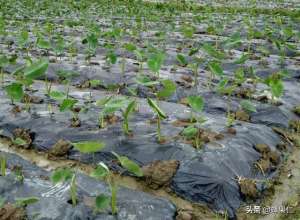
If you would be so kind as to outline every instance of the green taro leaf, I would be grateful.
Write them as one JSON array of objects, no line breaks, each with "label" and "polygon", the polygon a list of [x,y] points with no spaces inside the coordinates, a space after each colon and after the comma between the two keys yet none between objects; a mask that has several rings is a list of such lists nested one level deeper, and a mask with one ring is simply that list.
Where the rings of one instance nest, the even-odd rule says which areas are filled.
[{"label": "green taro leaf", "polygon": [[131,102],[130,102],[127,107],[123,114],[124,116],[124,118],[128,118],[129,114],[134,111],[134,110],[136,106],[136,101],[135,100]]},{"label": "green taro leaf", "polygon": [[113,52],[109,52],[107,56],[107,57],[111,64],[115,64],[117,61],[117,55]]},{"label": "green taro leaf", "polygon": [[39,198],[35,197],[28,197],[26,198],[17,198],[16,201],[16,205],[18,206],[25,207],[32,204],[37,203],[39,200]]},{"label": "green taro leaf", "polygon": [[213,61],[209,63],[208,66],[210,70],[214,75],[221,76],[224,74],[223,71],[223,70],[219,63],[214,61]]},{"label": "green taro leaf", "polygon": [[198,112],[202,112],[202,111],[204,107],[204,101],[202,97],[200,96],[189,96],[187,99],[189,105],[194,111]]},{"label": "green taro leaf", "polygon": [[243,110],[245,110],[249,112],[257,112],[257,111],[255,107],[249,100],[242,100],[240,104]]},{"label": "green taro leaf", "polygon": [[245,54],[247,53],[243,54],[242,55],[242,56],[234,61],[234,64],[243,64],[250,58],[249,54]]},{"label": "green taro leaf", "polygon": [[196,135],[198,131],[197,127],[196,129],[192,124],[191,126],[189,126],[183,129],[185,130],[182,131],[182,135],[188,138],[189,139],[190,139],[196,136]]},{"label": "green taro leaf", "polygon": [[160,84],[159,83],[159,81],[152,81],[149,77],[142,75],[140,75],[136,77],[135,80],[137,83],[145,86],[150,87],[156,85]]},{"label": "green taro leaf", "polygon": [[109,173],[109,169],[108,168],[105,164],[101,162],[99,166],[95,167],[97,168],[95,169],[91,172],[90,176],[97,179],[101,179],[106,177]]},{"label": "green taro leaf", "polygon": [[64,99],[60,105],[60,111],[64,111],[68,109],[69,110],[71,110],[78,101],[74,99]]},{"label": "green taro leaf", "polygon": [[136,50],[137,48],[134,44],[130,43],[125,43],[123,46],[126,50],[132,52]]},{"label": "green taro leaf", "polygon": [[149,105],[153,110],[155,112],[159,115],[158,116],[164,119],[167,118],[166,114],[161,110],[155,101],[150,98],[147,98],[147,101]]},{"label": "green taro leaf", "polygon": [[51,177],[51,181],[55,184],[62,182],[65,182],[71,180],[73,175],[74,175],[74,172],[71,170],[67,168],[60,168],[56,170],[52,173]]},{"label": "green taro leaf", "polygon": [[100,195],[95,198],[95,207],[97,211],[101,211],[104,210],[109,207],[111,199],[110,198],[110,197],[103,194]]},{"label": "green taro leaf", "polygon": [[15,145],[19,146],[23,146],[27,144],[27,143],[24,139],[17,137],[19,138],[17,138],[12,141]]},{"label": "green taro leaf", "polygon": [[225,58],[225,55],[222,53],[218,51],[212,46],[209,44],[204,44],[202,47],[202,48],[206,53],[212,57],[216,58],[217,59],[221,60]]},{"label": "green taro leaf", "polygon": [[93,153],[97,152],[101,150],[105,147],[105,144],[103,142],[97,141],[82,141],[84,142],[73,143],[73,146],[82,153]]},{"label": "green taro leaf", "polygon": [[283,80],[277,79],[271,79],[269,83],[269,84],[271,91],[272,95],[275,97],[279,98],[283,93],[284,87],[282,81]]},{"label": "green taro leaf", "polygon": [[112,152],[118,159],[122,166],[122,167],[126,168],[129,172],[131,172],[137,176],[140,177],[144,176],[143,175],[143,173],[141,169],[138,164],[137,164],[128,158],[129,157],[124,156],[120,156],[114,152]]},{"label": "green taro leaf", "polygon": [[38,37],[37,42],[37,46],[42,49],[50,49],[51,47],[51,45],[49,41],[48,41],[42,37]]},{"label": "green taro leaf", "polygon": [[177,54],[176,59],[180,64],[182,66],[187,66],[188,64],[188,63],[184,55],[182,54]]},{"label": "green taro leaf", "polygon": [[176,90],[176,84],[171,80],[167,79],[162,81],[161,82],[164,88],[156,94],[160,98],[166,98],[172,95]]},{"label": "green taro leaf", "polygon": [[24,72],[24,76],[29,79],[35,79],[44,75],[48,68],[49,63],[48,60],[44,59],[42,59],[38,61],[29,66],[30,67],[25,68]]},{"label": "green taro leaf", "polygon": [[9,97],[14,101],[19,101],[23,98],[24,94],[23,88],[22,84],[18,83],[13,83],[5,87],[5,90],[8,96]]},{"label": "green taro leaf", "polygon": [[5,67],[9,65],[9,58],[3,55],[1,55],[0,58],[0,68],[1,68]]},{"label": "green taro leaf", "polygon": [[51,91],[50,94],[49,94],[52,99],[57,100],[64,100],[66,98],[66,94],[62,92],[58,91]]},{"label": "green taro leaf", "polygon": [[160,52],[159,52],[157,53],[156,53],[150,56],[147,61],[148,68],[155,73],[158,73],[160,69],[164,62],[165,58],[165,54],[164,54]]}]

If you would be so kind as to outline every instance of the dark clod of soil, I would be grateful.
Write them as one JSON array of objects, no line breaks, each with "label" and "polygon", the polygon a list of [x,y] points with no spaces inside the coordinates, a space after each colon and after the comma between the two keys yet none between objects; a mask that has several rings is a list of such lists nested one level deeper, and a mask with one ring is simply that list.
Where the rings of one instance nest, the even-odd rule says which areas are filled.
[{"label": "dark clod of soil", "polygon": [[236,135],[237,132],[235,128],[231,127],[230,127],[227,129],[227,133],[234,135]]},{"label": "dark clod of soil", "polygon": [[65,141],[67,140],[60,139],[51,149],[48,154],[48,157],[52,158],[53,157],[62,157],[66,155],[71,148],[72,147],[70,143],[71,142]]},{"label": "dark clod of soil", "polygon": [[31,96],[27,94],[26,93],[23,97],[22,102],[24,103],[28,103],[39,104],[43,103],[44,100],[40,97],[36,96]]},{"label": "dark clod of soil", "polygon": [[239,183],[241,193],[248,199],[254,199],[258,198],[259,194],[259,193],[257,189],[255,180],[251,179],[244,178],[240,178],[238,181],[238,185]]},{"label": "dark clod of soil", "polygon": [[177,170],[179,165],[179,161],[175,160],[169,160],[167,161],[155,161],[143,167],[142,168],[147,185],[152,188],[154,189],[158,189],[160,187],[168,185],[175,174]]},{"label": "dark clod of soil", "polygon": [[238,110],[235,114],[235,119],[238,120],[248,122],[250,121],[250,115],[244,111],[240,110]]},{"label": "dark clod of soil", "polygon": [[260,159],[256,162],[256,164],[260,170],[264,173],[265,173],[271,170],[270,169],[279,164],[280,160],[280,156],[276,151],[272,151],[268,145],[264,144],[256,144],[254,148],[262,155]]},{"label": "dark clod of soil", "polygon": [[25,208],[16,207],[11,204],[5,204],[0,210],[0,220],[23,220],[27,219],[26,213],[24,209]]},{"label": "dark clod of soil", "polygon": [[299,132],[300,134],[300,120],[291,120],[289,123],[289,127],[295,131],[295,132]]},{"label": "dark clod of soil", "polygon": [[18,128],[13,131],[13,132],[15,139],[18,138],[19,138],[25,141],[27,143],[23,145],[22,144],[22,148],[28,149],[30,148],[33,141],[33,135],[29,130],[21,128]]},{"label": "dark clod of soil", "polygon": [[212,141],[220,140],[224,138],[224,135],[216,132],[204,130],[205,129],[199,129],[199,136],[201,140],[205,143],[214,142]]}]

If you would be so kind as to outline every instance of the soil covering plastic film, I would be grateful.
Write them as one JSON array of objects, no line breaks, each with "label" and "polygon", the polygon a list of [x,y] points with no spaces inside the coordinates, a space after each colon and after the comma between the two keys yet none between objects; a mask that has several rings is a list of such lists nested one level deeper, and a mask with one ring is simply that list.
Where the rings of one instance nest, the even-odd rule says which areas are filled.
[{"label": "soil covering plastic film", "polygon": [[[113,206],[113,175],[129,176],[152,190],[162,189],[192,203],[204,204],[214,211],[231,219],[237,218],[236,211],[243,205],[263,200],[270,191],[287,156],[293,152],[294,147],[300,147],[300,111],[299,14],[296,10],[297,2],[275,3],[262,9],[258,5],[238,9],[233,5],[223,10],[213,4],[206,8],[196,3],[159,3],[136,1],[97,1],[8,1],[1,3],[0,22],[0,135],[10,142],[12,148],[44,155],[49,160],[58,161],[69,160],[94,168],[103,180],[97,180],[81,172],[70,175],[69,168],[58,174],[67,181],[53,185],[54,172],[47,171],[14,154],[1,151],[0,202],[0,219],[10,215],[17,219],[92,219],[193,219],[191,212],[184,218],[170,200],[119,186],[117,194],[117,212]],[[72,190],[76,190],[76,202],[69,197]],[[111,208],[102,208],[111,202]]]}]

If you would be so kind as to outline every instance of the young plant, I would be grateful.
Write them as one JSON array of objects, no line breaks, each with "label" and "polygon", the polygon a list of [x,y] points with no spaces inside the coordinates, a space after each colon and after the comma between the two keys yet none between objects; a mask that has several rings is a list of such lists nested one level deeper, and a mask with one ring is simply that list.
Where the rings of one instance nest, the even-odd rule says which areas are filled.
[{"label": "young plant", "polygon": [[157,134],[158,142],[162,142],[163,138],[162,140],[161,129],[161,120],[166,119],[167,117],[165,113],[161,110],[156,102],[150,98],[147,98],[148,105],[150,106],[153,111],[157,116]]},{"label": "young plant", "polygon": [[129,128],[129,118],[130,114],[134,112],[137,104],[135,100],[134,100],[130,102],[126,108],[124,112],[123,110],[123,119],[124,117],[123,126],[122,125],[123,129],[123,130],[126,135],[128,135],[132,132],[131,131]]},{"label": "young plant", "polygon": [[[200,125],[203,121],[204,120],[200,117],[196,117],[196,119],[193,114],[193,111],[199,114],[200,113],[203,111],[204,105],[204,101],[202,97],[200,96],[190,96],[187,98],[188,104],[192,109],[191,114],[191,119],[190,117],[191,122],[194,122],[195,118],[197,123],[198,124]],[[197,149],[201,147],[200,133],[199,132],[197,126],[194,125],[187,128],[183,131],[183,134],[194,137],[195,144]]]},{"label": "young plant", "polygon": [[108,116],[114,115],[115,112],[121,110],[128,103],[128,99],[120,97],[116,98],[115,98],[112,96],[102,99],[97,101],[96,104],[97,106],[102,107],[102,110],[99,115],[99,126],[100,128],[104,128],[105,126],[105,117],[110,117]]},{"label": "young plant", "polygon": [[164,62],[165,58],[165,54],[159,51],[156,51],[158,52],[152,54],[148,57],[147,64],[149,69],[159,78],[160,76],[159,72]]},{"label": "young plant", "polygon": [[1,83],[2,87],[4,84],[4,73],[3,69],[7,66],[9,65],[9,61],[8,57],[7,57],[3,55],[1,55],[0,58],[0,67]]},{"label": "young plant", "polygon": [[70,111],[72,114],[71,125],[74,127],[79,127],[81,123],[80,124],[79,113],[81,109],[80,107],[75,107],[75,105],[78,101],[78,100],[70,98],[65,98],[65,100],[64,98],[60,104],[60,111],[62,112],[66,111]]},{"label": "young plant", "polygon": [[111,191],[111,199],[110,197],[103,194],[98,195],[95,200],[95,212],[98,212],[106,209],[110,204],[112,212],[113,215],[117,214],[117,191],[118,189],[116,181],[113,174],[106,165],[102,162],[100,162],[96,169],[91,173],[91,176],[97,179],[105,179],[109,186]]},{"label": "young plant", "polygon": [[98,37],[96,33],[89,33],[82,41],[83,44],[87,44],[86,57],[86,59],[89,63],[91,58],[92,57],[96,54],[96,50],[98,46]]},{"label": "young plant", "polygon": [[14,105],[16,101],[21,101],[24,95],[23,86],[21,83],[15,83],[15,82],[5,87],[5,90],[7,95],[11,100],[11,104]]},{"label": "young plant", "polygon": [[1,174],[2,177],[6,176],[6,157],[5,156],[1,156],[0,159],[0,164],[1,168],[0,166]]},{"label": "young plant", "polygon": [[76,176],[75,172],[68,168],[59,168],[52,173],[51,178],[52,182],[55,184],[67,182],[71,183],[70,184],[70,195],[73,207],[74,206],[76,206],[77,202],[77,189],[76,180]]}]

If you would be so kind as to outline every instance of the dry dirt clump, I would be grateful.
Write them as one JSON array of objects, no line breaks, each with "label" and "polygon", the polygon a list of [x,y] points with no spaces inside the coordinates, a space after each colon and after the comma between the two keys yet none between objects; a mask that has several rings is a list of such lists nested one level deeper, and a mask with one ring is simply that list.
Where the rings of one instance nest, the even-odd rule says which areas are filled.
[{"label": "dry dirt clump", "polygon": [[157,189],[163,186],[167,186],[170,182],[172,178],[175,174],[177,170],[179,165],[179,161],[175,160],[161,161],[157,160],[143,167],[142,168],[144,176],[145,179],[147,184],[150,188]]},{"label": "dry dirt clump", "polygon": [[24,103],[28,103],[39,104],[43,103],[44,100],[42,98],[37,96],[33,96],[33,95],[31,96],[27,94],[24,94],[22,101]]},{"label": "dry dirt clump", "polygon": [[258,198],[259,194],[259,192],[256,186],[256,182],[255,180],[241,177],[238,180],[238,185],[239,183],[241,193],[248,199],[254,199]]},{"label": "dry dirt clump", "polygon": [[27,219],[25,210],[23,209],[25,208],[17,207],[16,207],[11,204],[5,204],[0,210],[0,220],[23,220]]},{"label": "dry dirt clump", "polygon": [[56,144],[54,144],[48,154],[48,158],[52,158],[51,159],[58,157],[64,157],[69,151],[72,147],[70,142],[66,141],[67,140],[59,139]]},{"label": "dry dirt clump", "polygon": [[13,131],[14,137],[15,139],[19,138],[23,140],[25,143],[20,146],[23,148],[28,149],[30,148],[33,141],[33,136],[28,129],[18,128]]},{"label": "dry dirt clump", "polygon": [[235,119],[238,120],[248,122],[250,121],[250,115],[244,111],[243,110],[239,110],[235,112]]},{"label": "dry dirt clump", "polygon": [[200,140],[204,142],[205,143],[214,142],[212,141],[220,140],[224,138],[224,135],[216,132],[204,130],[205,129],[199,129],[199,134]]},{"label": "dry dirt clump", "polygon": [[276,151],[272,151],[268,145],[264,144],[258,144],[254,146],[255,150],[261,153],[261,157],[255,164],[257,168],[263,172],[263,174],[270,171],[272,168],[279,164],[280,160],[280,156]]}]

